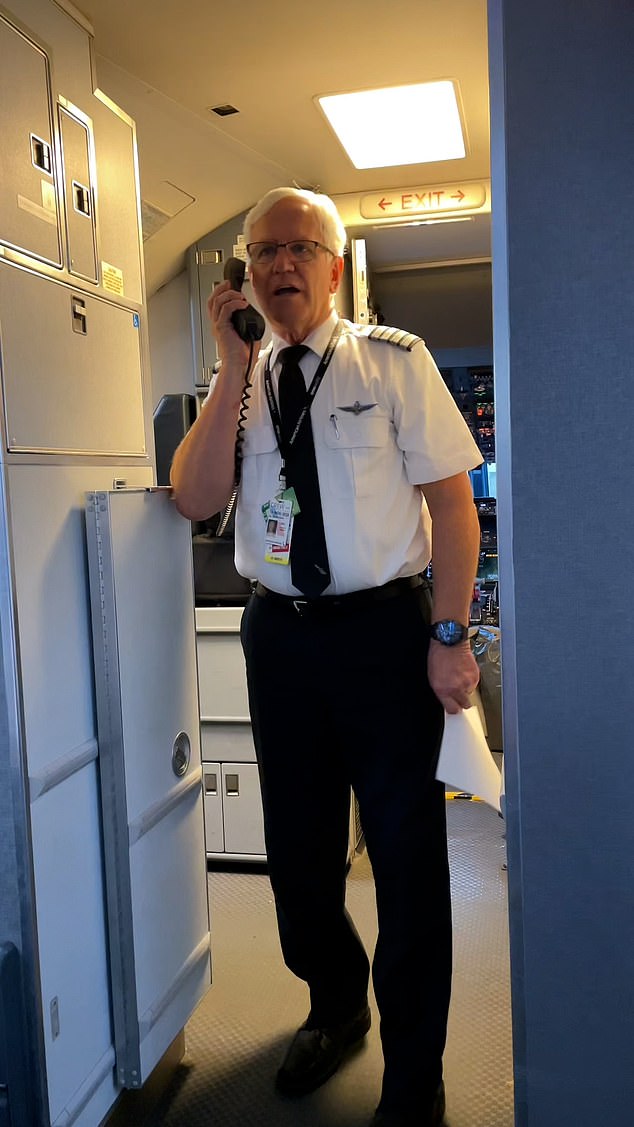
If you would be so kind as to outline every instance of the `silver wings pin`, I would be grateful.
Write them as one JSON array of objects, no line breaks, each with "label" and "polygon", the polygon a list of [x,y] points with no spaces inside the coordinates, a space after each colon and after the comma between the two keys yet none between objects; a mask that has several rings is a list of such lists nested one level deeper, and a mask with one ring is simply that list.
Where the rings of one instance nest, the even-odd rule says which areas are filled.
[{"label": "silver wings pin", "polygon": [[361,404],[357,399],[354,404],[339,407],[340,410],[352,413],[357,416],[363,412],[370,410],[378,404],[376,403]]}]

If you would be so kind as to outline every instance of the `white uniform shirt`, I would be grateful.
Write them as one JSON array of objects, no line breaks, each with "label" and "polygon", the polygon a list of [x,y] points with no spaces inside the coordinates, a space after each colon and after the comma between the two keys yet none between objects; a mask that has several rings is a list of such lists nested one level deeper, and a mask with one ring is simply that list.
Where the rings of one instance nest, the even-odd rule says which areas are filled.
[{"label": "white uniform shirt", "polygon": [[[341,594],[383,584],[393,578],[423,572],[431,558],[431,520],[419,486],[475,468],[483,459],[425,344],[418,339],[411,351],[367,336],[368,329],[344,320],[344,330],[313,402],[311,416],[331,579],[325,594]],[[239,573],[283,594],[298,594],[291,581],[290,566],[264,562],[266,522],[261,507],[278,492],[281,459],[265,393],[264,370],[268,355],[276,398],[280,367],[279,352],[289,345],[274,334],[270,349],[256,363],[242,447],[242,472],[236,519],[236,565]],[[300,361],[308,388],[338,319],[334,310],[330,318],[303,341],[311,350]]]}]

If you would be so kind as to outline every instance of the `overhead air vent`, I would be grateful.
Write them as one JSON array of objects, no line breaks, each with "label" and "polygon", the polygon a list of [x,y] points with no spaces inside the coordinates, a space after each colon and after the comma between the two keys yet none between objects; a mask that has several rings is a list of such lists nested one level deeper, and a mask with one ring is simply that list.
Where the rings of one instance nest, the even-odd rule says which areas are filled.
[{"label": "overhead air vent", "polygon": [[142,199],[141,204],[143,238],[144,242],[153,236],[174,217],[195,202],[195,197],[168,181],[162,181],[148,184],[146,191],[146,198]]},{"label": "overhead air vent", "polygon": [[211,107],[210,106],[210,111],[221,117],[228,116],[239,113],[239,110],[231,104],[223,104]]},{"label": "overhead air vent", "polygon": [[170,220],[171,216],[147,201],[142,199],[141,206],[143,241],[145,242],[155,234]]}]

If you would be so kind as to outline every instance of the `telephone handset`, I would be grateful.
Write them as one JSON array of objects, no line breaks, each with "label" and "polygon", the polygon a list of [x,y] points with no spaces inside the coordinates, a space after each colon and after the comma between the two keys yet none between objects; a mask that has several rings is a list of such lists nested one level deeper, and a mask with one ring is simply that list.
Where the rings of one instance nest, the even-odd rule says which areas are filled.
[{"label": "telephone handset", "polygon": [[[265,324],[263,317],[250,303],[245,309],[236,310],[231,317],[232,324],[241,339],[247,343],[258,341],[264,336]],[[232,257],[226,261],[224,269],[224,279],[230,281],[231,288],[237,291],[241,290],[244,280],[246,265],[244,261]]]},{"label": "telephone handset", "polygon": [[[265,331],[265,322],[260,313],[250,304],[244,309],[235,310],[231,317],[232,324],[243,341],[251,346],[240,403],[235,446],[235,471],[233,491],[216,531],[216,536],[222,536],[226,529],[234,509],[237,497],[241,476],[242,450],[245,426],[251,389],[251,378],[254,343],[262,339]],[[229,281],[232,289],[240,291],[243,284],[246,266],[244,261],[234,258],[229,258],[224,265],[224,279]]]}]

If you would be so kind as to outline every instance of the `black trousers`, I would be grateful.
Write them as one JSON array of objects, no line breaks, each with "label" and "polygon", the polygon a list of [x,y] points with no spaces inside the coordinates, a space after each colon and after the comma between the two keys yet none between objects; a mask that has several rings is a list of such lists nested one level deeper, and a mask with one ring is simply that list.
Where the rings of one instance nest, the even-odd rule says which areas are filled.
[{"label": "black trousers", "polygon": [[380,1016],[385,1069],[381,1106],[390,1109],[421,1109],[440,1083],[450,993],[452,940],[444,787],[434,779],[443,722],[442,707],[428,685],[426,667],[429,639],[426,591],[419,587],[361,609],[298,614],[292,605],[253,595],[241,621],[252,723],[262,787],[267,855],[285,963],[310,986],[311,1018],[324,1027],[351,1017],[366,1001],[370,962],[344,905],[351,786],[356,795],[375,883],[379,930],[373,965],[373,980]]}]

